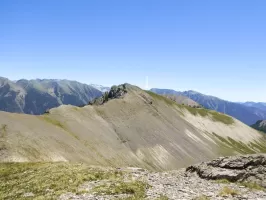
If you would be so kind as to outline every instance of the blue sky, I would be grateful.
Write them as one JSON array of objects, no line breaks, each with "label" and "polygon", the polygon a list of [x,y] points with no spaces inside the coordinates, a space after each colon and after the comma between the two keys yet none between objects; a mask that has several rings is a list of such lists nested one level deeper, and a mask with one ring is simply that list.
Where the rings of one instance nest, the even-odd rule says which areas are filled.
[{"label": "blue sky", "polygon": [[241,0],[200,0],[164,0],[136,0],[132,1],[120,0],[99,0],[55,1],[1,0],[0,5],[0,75],[13,80],[24,78],[28,79],[43,78],[72,79],[85,83],[95,83],[105,85],[117,84],[127,82],[143,87],[145,86],[145,77],[149,76],[149,87],[168,88],[179,90],[186,90],[190,89],[234,101],[266,101],[266,0],[245,1]]}]

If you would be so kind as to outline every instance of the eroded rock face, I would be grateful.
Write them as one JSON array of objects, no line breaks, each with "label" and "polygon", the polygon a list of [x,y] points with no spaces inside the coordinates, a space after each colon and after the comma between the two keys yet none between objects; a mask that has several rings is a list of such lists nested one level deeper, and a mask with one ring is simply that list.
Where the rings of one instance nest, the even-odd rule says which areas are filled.
[{"label": "eroded rock face", "polygon": [[225,157],[219,158],[209,162],[204,162],[200,164],[191,166],[186,169],[186,171],[191,173],[196,172],[201,178],[206,179],[210,179],[214,180],[221,179],[226,179],[232,182],[252,182],[257,184],[265,188],[266,188],[266,154],[256,154],[254,155],[237,156],[229,157]]}]

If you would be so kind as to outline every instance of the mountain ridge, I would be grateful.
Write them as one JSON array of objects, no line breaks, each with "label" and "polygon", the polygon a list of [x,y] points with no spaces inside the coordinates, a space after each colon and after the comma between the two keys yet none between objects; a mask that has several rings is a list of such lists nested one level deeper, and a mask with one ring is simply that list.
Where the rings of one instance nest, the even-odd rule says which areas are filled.
[{"label": "mountain ridge", "polygon": [[218,111],[224,113],[225,113],[238,119],[248,125],[252,125],[253,124],[259,120],[264,119],[266,118],[266,111],[264,111],[258,108],[250,107],[237,103],[224,100],[217,97],[212,96],[193,91],[187,91],[181,92],[173,90],[153,88],[150,90],[159,94],[170,94],[186,96],[191,99],[202,105],[206,108]]},{"label": "mountain ridge", "polygon": [[[22,79],[15,81],[11,81],[5,77],[0,77],[0,110],[11,112],[25,113],[30,114],[41,114],[52,108],[57,107],[63,104],[68,104],[78,106],[86,105],[89,102],[94,99],[101,96],[103,92],[108,92],[111,88],[93,84],[89,85],[77,82],[78,81],[71,81],[64,79],[34,79],[30,80]],[[165,95],[183,96],[185,98],[179,98],[173,97],[181,103],[194,106],[197,106],[197,103],[209,109],[228,114],[236,118],[249,125],[255,124],[259,120],[266,119],[266,110],[260,108],[265,105],[261,103],[246,102],[248,103],[237,103],[224,100],[217,97],[200,93],[192,90],[181,92],[168,89],[159,89],[153,88],[152,91]],[[257,105],[254,107],[250,106]]]},{"label": "mountain ridge", "polygon": [[245,103],[241,103],[241,104],[251,107],[259,108],[260,109],[266,111],[266,103],[262,102],[243,102]]},{"label": "mountain ridge", "polygon": [[181,105],[165,97],[148,91],[144,91],[137,87],[126,84],[126,93],[121,96],[117,96],[100,105],[89,105],[82,107],[77,107],[69,105],[64,105],[51,109],[48,113],[39,116],[4,112],[0,111],[0,147],[1,151],[0,162],[53,162],[58,161],[83,162],[93,165],[112,166],[117,167],[132,166],[161,171],[181,168],[196,163],[209,160],[221,156],[262,152],[266,152],[266,140],[265,136],[235,119],[217,112],[200,108],[193,108]]},{"label": "mountain ridge", "polygon": [[74,81],[54,79],[37,79],[29,80],[23,79],[15,81],[10,81],[9,79],[1,77],[0,80],[0,110],[11,112],[25,113],[30,114],[42,114],[47,110],[58,106],[64,104],[69,104],[78,106],[86,104],[91,100],[102,95],[102,92],[98,90],[91,86]]}]

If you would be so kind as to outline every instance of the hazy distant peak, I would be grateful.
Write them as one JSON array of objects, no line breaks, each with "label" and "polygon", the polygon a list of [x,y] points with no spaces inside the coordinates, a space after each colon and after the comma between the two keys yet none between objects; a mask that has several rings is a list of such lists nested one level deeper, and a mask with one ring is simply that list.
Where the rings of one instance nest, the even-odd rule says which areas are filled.
[{"label": "hazy distant peak", "polygon": [[192,90],[190,90],[186,91],[192,94],[202,94],[202,93]]},{"label": "hazy distant peak", "polygon": [[266,111],[266,103],[262,102],[257,102],[247,101],[249,102],[240,103],[243,105],[250,107],[252,107],[260,109]]},{"label": "hazy distant peak", "polygon": [[[199,95],[209,98],[213,99],[222,100],[222,99],[219,98],[214,96],[205,94],[192,90],[187,90],[189,91],[185,91],[182,93],[186,93],[190,95]],[[226,101],[228,100],[223,100],[225,101]]]},{"label": "hazy distant peak", "polygon": [[103,86],[98,84],[91,84],[89,85],[96,89],[102,92],[108,92],[110,89],[110,87]]}]

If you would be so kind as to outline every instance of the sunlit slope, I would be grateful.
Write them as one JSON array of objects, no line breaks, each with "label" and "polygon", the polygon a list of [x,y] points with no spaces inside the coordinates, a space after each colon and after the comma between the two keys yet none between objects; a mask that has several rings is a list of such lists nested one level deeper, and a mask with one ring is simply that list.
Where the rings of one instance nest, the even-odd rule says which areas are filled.
[{"label": "sunlit slope", "polygon": [[127,93],[123,98],[110,100],[102,106],[87,106],[82,108],[71,106],[61,106],[51,110],[49,114],[38,116],[0,112],[0,161],[63,161],[84,162],[95,165],[120,166],[135,166],[158,170],[165,170],[174,169],[223,155],[228,155],[261,152],[266,152],[266,144],[264,136],[255,130],[232,118],[212,111],[181,106],[166,98],[153,93],[144,91],[134,86],[127,85]]}]

